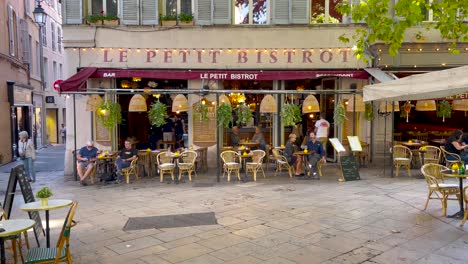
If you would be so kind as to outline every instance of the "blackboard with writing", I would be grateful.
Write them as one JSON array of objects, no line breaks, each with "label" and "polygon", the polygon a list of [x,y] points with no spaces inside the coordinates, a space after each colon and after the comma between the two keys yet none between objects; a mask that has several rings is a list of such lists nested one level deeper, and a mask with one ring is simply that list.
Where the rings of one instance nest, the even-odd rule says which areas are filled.
[{"label": "blackboard with writing", "polygon": [[350,156],[342,156],[340,157],[341,167],[344,179],[347,181],[358,180],[360,180],[359,168],[354,156],[352,155],[348,155]]},{"label": "blackboard with writing", "polygon": [[[23,164],[18,166],[13,169],[16,171],[16,178],[19,183],[21,190],[25,203],[35,202],[35,200],[33,192],[25,172]],[[30,219],[34,220],[36,223],[33,228],[34,228],[34,232],[38,246],[40,246],[39,243],[39,239],[38,239],[41,232],[44,236],[45,234],[44,230],[42,226],[42,222],[38,211],[35,212],[28,212]]]},{"label": "blackboard with writing", "polygon": [[17,182],[16,176],[16,172],[14,168],[11,169],[11,170],[9,179],[6,192],[5,193],[4,203],[3,210],[6,212],[7,216],[10,216],[13,205],[13,202],[15,194]]}]

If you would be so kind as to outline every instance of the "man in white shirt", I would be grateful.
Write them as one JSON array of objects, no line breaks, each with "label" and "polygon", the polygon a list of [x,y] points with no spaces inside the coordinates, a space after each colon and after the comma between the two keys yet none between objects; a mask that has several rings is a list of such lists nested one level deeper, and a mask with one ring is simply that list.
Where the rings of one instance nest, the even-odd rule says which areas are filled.
[{"label": "man in white shirt", "polygon": [[315,130],[314,130],[318,141],[322,143],[323,148],[326,152],[326,145],[328,138],[330,124],[325,118],[325,114],[323,113],[320,114],[320,119],[316,121],[315,126]]}]

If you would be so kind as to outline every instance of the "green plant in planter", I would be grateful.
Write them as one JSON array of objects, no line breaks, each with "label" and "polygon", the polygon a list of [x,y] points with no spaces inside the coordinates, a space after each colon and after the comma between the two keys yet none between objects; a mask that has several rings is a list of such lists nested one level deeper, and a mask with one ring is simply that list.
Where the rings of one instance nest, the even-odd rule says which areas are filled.
[{"label": "green plant in planter", "polygon": [[340,100],[338,104],[336,106],[334,110],[334,122],[335,124],[340,125],[345,121],[346,117],[346,111],[344,106]]},{"label": "green plant in planter", "polygon": [[295,126],[295,124],[302,121],[301,107],[298,105],[286,103],[283,107],[281,111],[281,119],[283,126]]},{"label": "green plant in planter", "polygon": [[41,199],[45,199],[50,197],[54,195],[53,194],[50,188],[48,187],[44,187],[42,188],[36,193],[36,197]]},{"label": "green plant in planter", "polygon": [[373,107],[371,103],[365,103],[365,110],[364,117],[367,121],[371,121],[375,118],[374,117]]},{"label": "green plant in planter", "polygon": [[108,100],[106,100],[98,107],[97,116],[98,120],[100,121],[103,126],[110,130],[112,130],[114,127],[122,122],[121,109],[120,105],[118,103],[114,103]]},{"label": "green plant in planter", "polygon": [[237,117],[238,117],[237,122],[238,126],[240,124],[247,124],[251,121],[252,117],[252,114],[248,105],[243,104],[239,104],[237,108]]},{"label": "green plant in planter", "polygon": [[177,20],[177,15],[175,14],[169,14],[165,15],[161,15],[160,17],[161,21],[168,21]]},{"label": "green plant in planter", "polygon": [[114,20],[118,20],[118,17],[117,17],[113,15],[109,15],[105,14],[103,10],[101,10],[99,14],[95,14],[87,16],[86,19],[88,22],[92,23],[96,23],[101,22],[101,23],[105,20],[109,20],[107,21]]},{"label": "green plant in planter", "polygon": [[221,103],[218,107],[216,111],[218,125],[227,128],[229,128],[229,124],[233,122],[232,108],[230,104],[226,103]]},{"label": "green plant in planter", "polygon": [[195,106],[194,111],[195,118],[197,118],[201,121],[208,121],[208,107],[206,104],[200,103]]},{"label": "green plant in planter", "polygon": [[168,117],[167,110],[167,106],[159,101],[155,101],[152,105],[149,111],[148,112],[148,117],[150,122],[153,126],[160,127],[166,124],[166,120]]},{"label": "green plant in planter", "polygon": [[179,15],[179,21],[186,23],[189,23],[193,21],[194,16],[191,14],[186,13],[182,12]]},{"label": "green plant in planter", "polygon": [[441,121],[445,122],[445,118],[450,118],[451,116],[451,106],[448,101],[444,100],[440,102],[439,102],[437,106],[437,112],[436,110],[437,117],[441,117],[444,119]]}]

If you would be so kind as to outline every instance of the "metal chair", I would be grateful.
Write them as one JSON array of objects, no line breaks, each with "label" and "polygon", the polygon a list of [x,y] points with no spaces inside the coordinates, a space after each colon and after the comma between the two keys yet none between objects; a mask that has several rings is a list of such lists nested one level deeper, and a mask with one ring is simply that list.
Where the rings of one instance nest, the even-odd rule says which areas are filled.
[{"label": "metal chair", "polygon": [[[12,250],[14,262],[12,263],[18,263],[18,253],[19,251],[20,259],[21,257],[21,262],[24,263],[24,258],[22,250],[22,241],[21,234],[17,234],[17,235],[8,236],[3,238],[4,241],[11,241],[11,245],[12,244],[10,249]],[[8,220],[8,216],[6,212],[3,209],[0,202],[0,218],[3,218],[4,220]],[[25,243],[28,250],[29,248],[29,243],[27,230],[23,232]],[[0,223],[1,225],[1,220]],[[17,251],[18,248],[18,252]]]},{"label": "metal chair", "polygon": [[[443,170],[448,170],[448,168],[444,166],[439,164],[430,163],[425,165],[420,169],[425,178],[426,182],[428,186],[428,194],[424,209],[426,210],[430,199],[436,199],[441,201],[442,205],[443,216],[446,216],[447,200],[460,200],[460,190],[458,184],[453,184],[445,183],[443,174],[440,172]],[[452,195],[455,195],[457,199],[448,197]]]},{"label": "metal chair", "polygon": [[122,171],[122,174],[125,178],[126,179],[126,183],[129,184],[129,179],[131,174],[135,175],[135,176],[137,180],[139,179],[138,172],[137,164],[138,160],[138,157],[131,161],[131,162],[130,166],[126,168],[122,168],[121,173]]},{"label": "metal chair", "polygon": [[275,173],[275,177],[277,174],[277,173],[282,171],[282,169],[286,169],[288,171],[290,179],[291,178],[293,177],[293,170],[294,170],[293,166],[290,166],[285,156],[284,156],[280,154],[278,149],[272,149],[273,156],[275,157],[277,166]]},{"label": "metal chair", "polygon": [[411,151],[408,147],[400,145],[395,145],[393,148],[393,157],[394,165],[396,170],[395,172],[395,176],[398,177],[400,168],[402,166],[406,167],[408,175],[409,176],[411,177],[410,167],[411,165],[412,157],[413,155]]},{"label": "metal chair", "polygon": [[257,172],[260,171],[262,172],[264,178],[266,178],[265,174],[262,167],[263,163],[263,160],[266,154],[266,152],[262,150],[253,150],[252,153],[253,153],[252,162],[247,162],[246,165],[246,173],[250,173],[249,172],[253,173],[253,178],[255,182],[256,180]]},{"label": "metal chair", "polygon": [[163,178],[165,172],[170,174],[173,181],[174,181],[174,173],[175,165],[173,162],[173,158],[170,152],[160,152],[157,156],[157,164],[160,176],[160,182],[163,182]]},{"label": "metal chair", "polygon": [[177,162],[177,166],[179,170],[179,175],[178,179],[181,180],[182,175],[185,171],[188,175],[189,179],[189,181],[193,181],[192,180],[191,174],[194,173],[196,177],[197,176],[195,168],[195,162],[198,156],[197,152],[190,150],[186,150],[180,154],[180,156]]},{"label": "metal chair", "polygon": [[223,162],[223,178],[226,173],[227,173],[227,181],[230,181],[230,177],[233,172],[237,174],[237,177],[239,181],[241,180],[240,175],[241,160],[241,156],[236,152],[231,150],[226,150],[228,151],[223,151],[220,155],[221,158]]},{"label": "metal chair", "polygon": [[458,163],[456,164],[461,164],[461,158],[459,154],[453,153],[447,151],[444,146],[440,146],[441,152],[446,166],[450,168],[453,164]]}]

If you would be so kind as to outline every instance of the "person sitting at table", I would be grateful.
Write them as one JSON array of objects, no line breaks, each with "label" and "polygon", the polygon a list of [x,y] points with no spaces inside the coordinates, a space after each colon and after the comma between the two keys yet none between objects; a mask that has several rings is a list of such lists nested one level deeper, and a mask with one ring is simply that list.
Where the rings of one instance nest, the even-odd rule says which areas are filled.
[{"label": "person sitting at table", "polygon": [[130,167],[131,161],[133,161],[137,156],[137,151],[134,147],[133,149],[131,142],[129,140],[125,140],[124,145],[126,146],[122,149],[121,149],[115,163],[117,172],[116,171],[117,177],[116,182],[114,183],[118,184],[122,182],[122,169]]},{"label": "person sitting at table", "polygon": [[[445,150],[448,152],[457,154],[461,157],[462,161],[466,164],[468,164],[468,154],[464,153],[464,151],[468,146],[463,144],[462,141],[463,132],[460,130],[455,130],[450,136],[445,145]],[[455,160],[455,157],[448,155],[447,158],[449,160]]]},{"label": "person sitting at table", "polygon": [[308,153],[308,158],[309,166],[312,170],[312,174],[315,178],[317,174],[317,164],[320,159],[324,162],[326,162],[326,159],[324,150],[321,142],[317,140],[315,132],[310,132],[309,137],[309,139],[306,145],[309,155]]},{"label": "person sitting at table", "polygon": [[297,136],[293,133],[289,135],[289,139],[287,143],[283,152],[284,155],[287,160],[289,165],[291,166],[295,166],[295,176],[298,177],[304,176],[304,173],[302,169],[302,158],[303,157],[292,154],[297,151],[298,151],[298,147],[295,144],[297,137]]},{"label": "person sitting at table", "polygon": [[230,139],[231,145],[231,146],[235,147],[239,146],[240,141],[239,136],[239,128],[237,126],[233,126],[232,128],[231,137],[231,141]]},{"label": "person sitting at table", "polygon": [[266,149],[266,143],[264,135],[262,132],[260,127],[256,127],[255,129],[255,133],[251,141],[259,144],[259,146],[258,148],[265,151]]},{"label": "person sitting at table", "polygon": [[[80,149],[78,154],[77,157],[77,172],[80,178],[80,181],[81,185],[85,186],[87,185],[85,181],[85,179],[89,176],[93,169],[95,165],[95,161],[97,160],[97,156],[98,150],[94,145],[93,141],[88,141],[85,146]],[[86,170],[84,174],[83,173],[83,169],[86,168]]]}]

